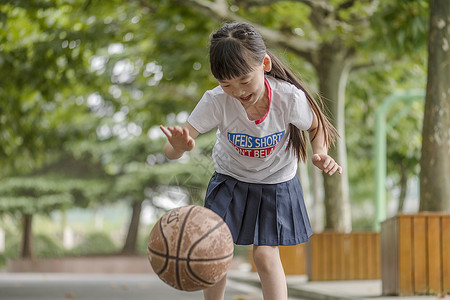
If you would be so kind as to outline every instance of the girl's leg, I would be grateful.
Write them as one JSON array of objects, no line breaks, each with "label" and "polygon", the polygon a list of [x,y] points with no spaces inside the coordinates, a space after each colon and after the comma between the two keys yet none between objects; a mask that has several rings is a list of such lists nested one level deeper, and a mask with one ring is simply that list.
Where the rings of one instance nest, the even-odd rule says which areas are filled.
[{"label": "girl's leg", "polygon": [[257,246],[253,245],[253,254],[254,262],[260,278],[264,300],[287,300],[287,288],[286,279],[283,267],[281,263],[278,246]]},{"label": "girl's leg", "polygon": [[224,278],[220,280],[217,284],[209,288],[203,290],[204,298],[206,300],[223,300],[224,298],[225,289],[226,285],[226,276],[224,276]]}]

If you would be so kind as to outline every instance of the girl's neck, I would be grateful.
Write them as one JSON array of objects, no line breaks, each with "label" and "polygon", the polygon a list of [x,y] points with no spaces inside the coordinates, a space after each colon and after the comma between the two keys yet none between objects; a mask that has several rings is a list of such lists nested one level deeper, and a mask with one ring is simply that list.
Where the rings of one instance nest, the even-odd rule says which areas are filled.
[{"label": "girl's neck", "polygon": [[248,118],[253,121],[258,120],[265,116],[267,113],[270,106],[268,94],[266,87],[265,90],[263,97],[260,99],[254,104],[247,107],[243,104],[245,110]]}]

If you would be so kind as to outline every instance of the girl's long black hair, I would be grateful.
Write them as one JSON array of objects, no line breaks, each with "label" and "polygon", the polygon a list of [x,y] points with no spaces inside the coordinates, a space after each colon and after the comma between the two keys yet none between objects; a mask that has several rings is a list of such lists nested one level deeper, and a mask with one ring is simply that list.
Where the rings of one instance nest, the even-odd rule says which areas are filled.
[{"label": "girl's long black hair", "polygon": [[[338,134],[335,128],[328,120],[316,101],[291,71],[273,54],[267,50],[263,39],[259,32],[250,24],[242,22],[227,24],[211,35],[210,44],[210,61],[211,71],[214,77],[219,80],[227,80],[245,75],[255,69],[258,65],[262,63],[265,55],[268,54],[272,62],[272,69],[266,74],[275,78],[286,81],[294,85],[305,93],[310,106],[317,117],[319,129],[324,131],[325,141],[326,147],[334,143]],[[289,124],[289,140],[287,150],[293,148],[296,154],[298,160],[306,161],[307,157],[307,142],[306,133],[296,128],[293,124]],[[322,107],[322,99],[317,95],[318,99]],[[316,137],[312,136],[312,140]]]}]

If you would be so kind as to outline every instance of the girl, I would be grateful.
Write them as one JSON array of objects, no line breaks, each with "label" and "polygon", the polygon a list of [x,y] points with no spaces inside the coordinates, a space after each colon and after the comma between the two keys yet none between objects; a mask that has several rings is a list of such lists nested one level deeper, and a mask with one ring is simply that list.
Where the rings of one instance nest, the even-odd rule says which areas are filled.
[{"label": "girl", "polygon": [[[290,71],[272,54],[267,50],[262,37],[251,24],[243,23],[232,23],[224,26],[211,36],[210,47],[210,65],[212,73],[219,83],[217,87],[205,93],[183,127],[160,127],[169,140],[164,147],[165,155],[170,159],[176,159],[194,148],[196,136],[217,127],[217,140],[212,153],[215,169],[206,192],[205,205],[221,216],[230,228],[235,244],[242,245],[253,244],[253,256],[261,282],[264,300],[287,299],[287,285],[279,254],[279,245],[295,245],[307,241],[312,232],[304,202],[300,182],[296,174],[298,162],[307,159],[307,140],[304,131],[308,131],[313,152],[312,161],[315,166],[329,174],[342,173],[342,169],[327,153],[329,145],[333,143],[337,134],[335,129],[326,118],[315,101]],[[213,287],[204,291],[204,299],[209,300],[219,300],[224,298],[226,278]]]}]

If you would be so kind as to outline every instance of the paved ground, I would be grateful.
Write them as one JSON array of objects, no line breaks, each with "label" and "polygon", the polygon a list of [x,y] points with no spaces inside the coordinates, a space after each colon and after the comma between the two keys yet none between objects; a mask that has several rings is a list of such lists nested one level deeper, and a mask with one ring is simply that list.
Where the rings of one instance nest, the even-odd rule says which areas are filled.
[{"label": "paved ground", "polygon": [[[202,292],[186,292],[178,291],[166,285],[155,275],[107,275],[43,273],[0,273],[0,300],[63,300],[67,299],[98,300],[130,300],[135,299],[158,300],[203,299]],[[369,300],[404,300],[408,299],[419,300],[438,300],[437,296],[397,297],[381,297],[381,280],[340,281],[320,282],[308,282],[306,276],[287,276],[290,299],[335,300],[354,300],[358,299]],[[256,273],[229,271],[225,300],[262,300],[258,277]]]},{"label": "paved ground", "polygon": [[[155,275],[137,275],[123,274],[125,275],[85,274],[35,273],[0,273],[0,300],[58,300],[62,299],[89,300],[134,300],[138,299],[153,300],[195,300],[199,300],[203,299],[203,295],[201,291],[197,292],[187,292],[179,291],[170,287],[164,283]],[[225,300],[262,300],[262,295],[260,289],[253,284],[245,283],[229,279],[227,285]]]},{"label": "paved ground", "polygon": [[[299,298],[317,300],[398,300],[440,300],[435,296],[422,296],[406,297],[390,296],[392,297],[381,296],[382,292],[382,287],[381,280],[366,280],[344,281],[334,281],[310,282],[307,280],[307,276],[303,276],[287,276],[289,296],[294,299]],[[233,272],[229,272],[229,278],[236,281],[245,282],[259,286],[259,281],[256,273],[246,273],[231,271]],[[446,299],[449,299],[450,297],[447,295]]]},{"label": "paved ground", "polygon": [[[155,275],[101,275],[79,274],[69,274],[11,273],[2,273],[0,276],[0,300],[55,300],[59,299],[108,300],[142,299],[151,300],[156,300],[203,299],[203,292],[187,292],[179,291],[170,287],[165,284]],[[262,300],[259,288],[251,285],[234,282],[230,280],[226,292],[226,300],[247,299]]]}]

